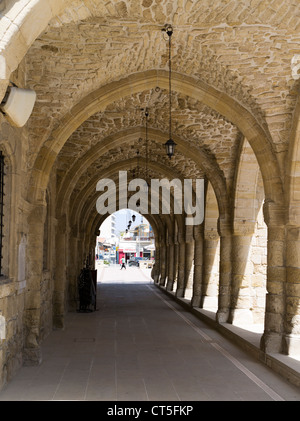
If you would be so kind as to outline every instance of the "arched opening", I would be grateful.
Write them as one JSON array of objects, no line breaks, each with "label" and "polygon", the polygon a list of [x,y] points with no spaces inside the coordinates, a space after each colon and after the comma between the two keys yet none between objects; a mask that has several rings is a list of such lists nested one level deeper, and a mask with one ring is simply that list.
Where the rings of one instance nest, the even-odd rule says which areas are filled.
[{"label": "arched opening", "polygon": [[252,149],[246,139],[245,139],[241,148],[240,159],[236,175],[234,211],[232,257],[233,264],[232,271],[231,315],[229,320],[233,324],[242,328],[263,333],[265,316],[267,285],[267,226],[264,220],[263,209],[263,204],[265,197],[264,187],[259,166]]},{"label": "arched opening", "polygon": [[153,230],[151,225],[143,215],[129,209],[122,209],[108,216],[101,224],[99,228],[99,234],[96,239],[95,258],[98,264],[111,265],[120,265],[123,258],[128,266],[137,267],[147,267],[152,269],[155,257],[155,239]]},{"label": "arched opening", "polygon": [[200,307],[206,310],[217,312],[218,307],[219,281],[220,257],[220,240],[218,230],[218,223],[219,213],[218,206],[215,194],[210,183],[209,183],[207,189],[204,228],[203,264],[203,284],[202,297]]}]

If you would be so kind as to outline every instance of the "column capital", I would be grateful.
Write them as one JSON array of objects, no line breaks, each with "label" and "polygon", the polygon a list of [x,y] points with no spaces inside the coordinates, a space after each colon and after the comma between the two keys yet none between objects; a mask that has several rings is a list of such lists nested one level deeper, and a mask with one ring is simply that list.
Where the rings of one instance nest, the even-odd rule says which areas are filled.
[{"label": "column capital", "polygon": [[255,223],[251,222],[253,221],[237,220],[239,221],[235,221],[234,224],[233,234],[237,236],[251,236],[254,234],[255,230]]},{"label": "column capital", "polygon": [[205,229],[204,232],[204,238],[207,240],[217,240],[219,238],[219,234],[217,230],[218,229],[214,229],[212,228],[210,229]]}]

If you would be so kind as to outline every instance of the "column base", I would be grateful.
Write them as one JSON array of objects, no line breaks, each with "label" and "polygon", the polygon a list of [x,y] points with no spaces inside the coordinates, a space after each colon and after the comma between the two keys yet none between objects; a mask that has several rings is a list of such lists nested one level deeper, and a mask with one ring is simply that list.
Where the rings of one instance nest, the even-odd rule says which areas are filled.
[{"label": "column base", "polygon": [[42,357],[40,347],[36,348],[24,348],[22,358],[23,366],[35,366],[40,365],[42,361]]},{"label": "column base", "polygon": [[165,286],[166,282],[166,278],[165,277],[161,277],[159,281],[159,285],[164,286]]},{"label": "column base", "polygon": [[193,295],[191,302],[191,306],[194,307],[200,307],[201,301],[201,295]]},{"label": "column base", "polygon": [[218,310],[216,314],[216,321],[219,323],[227,323],[229,316],[229,310]]},{"label": "column base", "polygon": [[262,335],[260,343],[260,349],[264,352],[269,354],[276,353],[282,353],[282,335],[278,333],[270,332],[266,332]]},{"label": "column base", "polygon": [[184,289],[182,288],[177,288],[175,295],[176,297],[180,297],[180,298],[184,297]]},{"label": "column base", "polygon": [[53,329],[61,330],[64,329],[64,315],[54,315],[53,318]]},{"label": "column base", "polygon": [[167,291],[173,291],[174,283],[174,281],[172,280],[168,280],[167,285],[166,287]]}]

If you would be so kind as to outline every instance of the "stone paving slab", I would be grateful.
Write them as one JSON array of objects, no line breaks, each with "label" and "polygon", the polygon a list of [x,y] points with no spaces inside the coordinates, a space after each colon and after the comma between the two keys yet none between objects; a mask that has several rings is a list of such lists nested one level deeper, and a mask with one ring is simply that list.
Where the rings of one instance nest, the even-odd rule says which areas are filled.
[{"label": "stone paving slab", "polygon": [[229,341],[209,326],[187,311],[156,287],[149,278],[149,272],[134,268],[120,271],[118,267],[104,269],[99,275],[97,306],[97,311],[89,313],[71,312],[67,314],[65,330],[53,331],[44,342],[42,348],[43,361],[39,367],[22,367],[15,377],[0,394],[0,401],[55,401],[60,400],[101,401],[245,401],[300,400],[300,389],[292,385]]}]

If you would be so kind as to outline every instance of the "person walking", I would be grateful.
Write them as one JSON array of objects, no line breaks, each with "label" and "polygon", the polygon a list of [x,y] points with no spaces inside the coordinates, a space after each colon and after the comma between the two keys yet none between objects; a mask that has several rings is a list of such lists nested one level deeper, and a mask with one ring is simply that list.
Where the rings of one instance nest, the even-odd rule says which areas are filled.
[{"label": "person walking", "polygon": [[122,268],[125,268],[126,271],[125,259],[124,256],[121,260],[122,264],[121,262],[121,266],[120,270],[122,270]]}]

